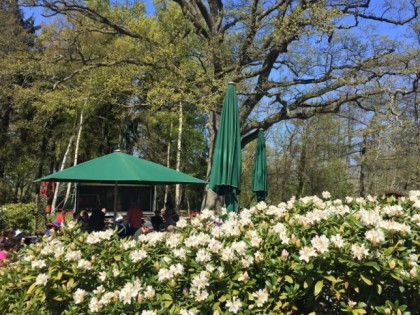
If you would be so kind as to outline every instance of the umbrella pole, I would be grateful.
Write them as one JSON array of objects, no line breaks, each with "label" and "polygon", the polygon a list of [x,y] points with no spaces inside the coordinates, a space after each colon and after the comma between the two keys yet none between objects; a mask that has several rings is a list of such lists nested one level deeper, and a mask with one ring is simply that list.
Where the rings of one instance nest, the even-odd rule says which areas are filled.
[{"label": "umbrella pole", "polygon": [[118,182],[116,182],[114,188],[114,210],[113,208],[114,216],[114,225],[116,225],[117,213],[117,207],[118,191]]}]

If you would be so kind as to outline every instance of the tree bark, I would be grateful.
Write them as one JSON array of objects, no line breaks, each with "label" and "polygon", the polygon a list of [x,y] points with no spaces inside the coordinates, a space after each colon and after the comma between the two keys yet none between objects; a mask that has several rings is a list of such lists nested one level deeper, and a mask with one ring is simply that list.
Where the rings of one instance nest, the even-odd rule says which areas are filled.
[{"label": "tree bark", "polygon": [[[60,171],[62,171],[64,168],[66,164],[68,157],[70,153],[71,146],[74,138],[74,135],[72,135],[69,140],[68,145],[66,150],[60,167]],[[60,186],[60,183],[58,182],[57,181],[54,193],[54,195],[51,208],[51,214],[53,215],[55,214],[57,199]]]},{"label": "tree bark", "polygon": [[[183,107],[182,102],[180,102],[179,107],[179,119],[178,134],[177,145],[176,166],[176,170],[180,172],[181,158],[182,139],[183,125]],[[181,190],[180,184],[176,184],[175,191],[175,209],[179,211],[180,200],[181,194]]]},{"label": "tree bark", "polygon": [[[80,140],[83,127],[83,110],[80,115],[79,125],[78,132],[75,145],[74,160],[73,166],[76,166],[78,162],[78,153],[80,144]],[[66,205],[70,195],[71,187],[72,184],[70,183],[67,184],[67,189],[64,201],[64,205]]]},{"label": "tree bark", "polygon": [[[169,169],[170,167],[170,161],[171,145],[172,131],[173,127],[173,123],[171,121],[170,128],[170,135],[169,139],[170,139],[167,146],[167,161],[166,165]],[[169,190],[169,185],[166,185],[165,188],[164,202],[165,204],[168,200]]]}]

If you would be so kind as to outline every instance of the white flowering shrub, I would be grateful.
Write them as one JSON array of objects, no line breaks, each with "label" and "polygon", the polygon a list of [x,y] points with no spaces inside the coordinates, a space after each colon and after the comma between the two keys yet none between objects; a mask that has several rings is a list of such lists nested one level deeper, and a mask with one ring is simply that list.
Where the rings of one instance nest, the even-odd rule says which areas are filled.
[{"label": "white flowering shrub", "polygon": [[83,235],[76,226],[69,226],[57,238],[46,238],[40,243],[28,246],[14,256],[7,268],[0,268],[0,308],[4,314],[278,314],[420,314],[419,230],[420,224],[420,192],[411,192],[408,198],[347,198],[343,201],[331,199],[325,191],[322,199],[315,196],[296,199],[274,206],[261,203],[250,209],[244,209],[239,214],[222,212],[220,217],[207,209],[189,222],[183,219],[179,221],[176,233],[153,233],[141,236],[138,241],[119,239],[113,230]]}]

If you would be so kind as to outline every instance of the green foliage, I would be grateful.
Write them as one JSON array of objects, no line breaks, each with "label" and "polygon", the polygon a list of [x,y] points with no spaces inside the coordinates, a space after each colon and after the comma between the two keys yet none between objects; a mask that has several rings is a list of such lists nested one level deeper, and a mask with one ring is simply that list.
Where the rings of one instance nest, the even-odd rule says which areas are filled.
[{"label": "green foliage", "polygon": [[189,222],[181,217],[175,233],[153,233],[141,236],[138,240],[120,240],[112,230],[88,234],[81,233],[77,225],[71,222],[57,238],[44,238],[41,243],[28,246],[15,255],[10,266],[0,269],[0,307],[5,314],[37,313],[46,314],[198,314],[330,314],[404,313],[413,315],[419,313],[420,285],[419,253],[420,191],[413,191],[408,198],[347,198],[343,200],[330,200],[326,192],[322,200],[315,196],[294,199],[274,207],[261,203],[238,214],[221,212],[219,218],[213,211],[205,210]]},{"label": "green foliage", "polygon": [[35,226],[36,222],[37,212],[36,205],[33,203],[25,204],[20,203],[16,204],[6,204],[0,207],[0,230],[7,228],[20,229],[25,233],[29,234],[33,233]]}]

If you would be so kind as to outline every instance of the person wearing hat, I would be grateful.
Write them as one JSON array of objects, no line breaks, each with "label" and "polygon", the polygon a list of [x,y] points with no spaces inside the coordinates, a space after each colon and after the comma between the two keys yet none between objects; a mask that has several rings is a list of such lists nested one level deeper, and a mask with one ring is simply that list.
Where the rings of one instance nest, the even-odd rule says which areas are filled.
[{"label": "person wearing hat", "polygon": [[143,234],[147,234],[153,231],[153,225],[150,221],[146,221],[142,226],[142,227],[137,230],[134,234],[133,236],[134,240],[138,240],[139,236]]}]

